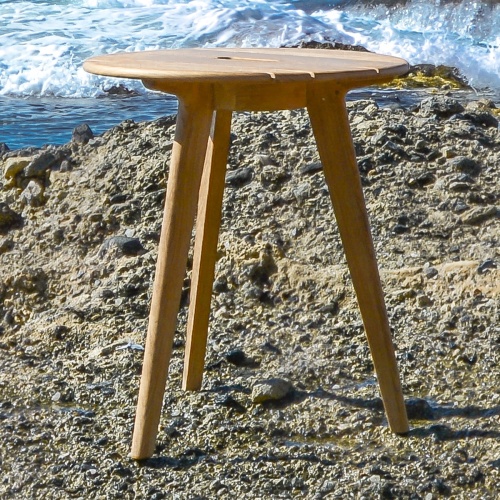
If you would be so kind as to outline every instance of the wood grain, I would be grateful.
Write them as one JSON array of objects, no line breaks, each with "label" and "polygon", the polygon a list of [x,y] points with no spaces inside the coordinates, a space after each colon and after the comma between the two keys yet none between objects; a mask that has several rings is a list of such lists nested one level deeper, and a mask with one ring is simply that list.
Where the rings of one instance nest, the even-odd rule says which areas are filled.
[{"label": "wood grain", "polygon": [[226,166],[230,141],[231,111],[220,110],[215,113],[215,117],[208,145],[203,176],[200,191],[196,227],[190,302],[187,329],[185,359],[183,379],[183,388],[187,390],[197,390],[201,388],[207,339],[212,291],[217,252],[217,245],[221,215],[225,178]]},{"label": "wood grain", "polygon": [[406,433],[409,429],[406,412],[384,300],[360,179],[345,106],[345,90],[331,85],[311,85],[308,90],[308,110],[324,171],[353,284],[355,289],[383,400],[390,427],[395,433]]},{"label": "wood grain", "polygon": [[150,51],[119,53],[94,57],[84,62],[84,69],[89,72],[109,76],[141,79],[146,81],[148,87],[155,87],[155,82],[164,86],[171,85],[174,90],[177,83],[194,82],[202,83],[245,82],[299,81],[324,80],[342,82],[348,89],[385,81],[408,71],[408,64],[403,59],[366,52],[342,51],[319,49],[204,49],[191,49]]},{"label": "wood grain", "polygon": [[[116,54],[91,58],[83,66],[88,71],[104,75],[141,79],[147,88],[175,94],[180,100],[178,119],[161,236],[131,455],[136,460],[153,455],[168,370],[191,232],[199,192],[200,200],[198,210],[183,386],[187,389],[199,389],[202,382],[224,181],[232,111],[243,110],[261,111],[307,107],[309,112],[347,259],[362,315],[390,427],[397,433],[408,432],[408,423],[372,240],[345,107],[345,93],[350,89],[388,80],[407,71],[408,66],[405,60],[365,52],[295,49],[184,49]],[[212,132],[209,128],[215,115]]]},{"label": "wood grain", "polygon": [[146,458],[153,454],[162,405],[181,295],[183,279],[185,275],[188,251],[197,203],[197,197],[201,180],[205,154],[213,112],[210,96],[201,97],[193,91],[193,99],[188,102],[180,102],[173,150],[167,189],[162,230],[160,241],[143,367],[134,430],[131,457],[137,459]]}]

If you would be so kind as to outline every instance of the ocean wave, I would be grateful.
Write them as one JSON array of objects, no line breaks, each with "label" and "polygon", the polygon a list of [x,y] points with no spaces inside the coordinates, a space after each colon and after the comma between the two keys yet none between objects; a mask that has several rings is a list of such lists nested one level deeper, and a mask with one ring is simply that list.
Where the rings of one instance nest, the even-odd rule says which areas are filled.
[{"label": "ocean wave", "polygon": [[[473,86],[500,88],[500,8],[497,3],[459,2],[423,0],[335,1],[237,1],[194,0],[188,1],[152,0],[0,1],[0,95],[27,96],[93,97],[104,94],[117,81],[89,75],[82,70],[82,62],[91,55],[121,51],[202,46],[278,46],[296,43],[301,40],[335,40],[344,43],[364,46],[370,50],[404,57],[412,63],[444,64],[458,67]],[[140,83],[131,81],[125,85],[136,92],[144,92]]]}]

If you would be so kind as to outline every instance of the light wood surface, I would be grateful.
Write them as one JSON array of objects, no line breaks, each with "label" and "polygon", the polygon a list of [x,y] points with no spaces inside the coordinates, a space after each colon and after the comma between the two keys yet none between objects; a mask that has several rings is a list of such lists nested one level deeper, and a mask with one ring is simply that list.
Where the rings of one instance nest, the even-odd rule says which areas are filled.
[{"label": "light wood surface", "polygon": [[164,85],[189,82],[208,83],[240,82],[245,83],[253,82],[326,80],[340,82],[351,88],[381,82],[408,71],[408,64],[403,59],[367,52],[279,48],[247,49],[198,49],[189,49],[131,52],[125,52],[94,57],[84,62],[84,70],[101,75],[148,80],[163,80]]},{"label": "light wood surface", "polygon": [[184,49],[117,54],[95,57],[86,61],[84,67],[87,71],[103,75],[141,79],[147,88],[178,95],[180,102],[166,200],[133,439],[131,456],[137,460],[153,455],[160,417],[191,233],[199,194],[199,198],[183,383],[185,389],[199,389],[202,382],[224,181],[232,111],[250,110],[259,111],[307,107],[309,112],[349,267],[359,303],[390,427],[396,433],[408,432],[408,423],[384,301],[345,106],[345,93],[350,89],[390,80],[408,70],[405,60],[371,53],[300,49]]},{"label": "light wood surface", "polygon": [[212,291],[217,253],[217,246],[225,181],[226,166],[230,142],[231,111],[221,110],[216,112],[208,146],[199,198],[196,228],[189,312],[186,337],[186,346],[183,379],[183,388],[187,390],[197,390],[201,388],[207,339]]},{"label": "light wood surface", "polygon": [[405,433],[409,430],[406,412],[384,300],[360,179],[345,106],[345,96],[343,91],[331,85],[309,85],[308,94],[308,109],[326,181],[328,186],[352,281],[355,289],[381,392],[390,427],[395,433]]},{"label": "light wood surface", "polygon": [[200,186],[205,155],[213,113],[210,101],[193,91],[193,99],[188,102],[180,101],[166,197],[163,222],[159,248],[142,374],[135,422],[131,456],[137,459],[149,457],[154,453],[156,436],[158,428],[177,319],[183,282],[185,274],[189,246],[197,202],[197,194]]}]

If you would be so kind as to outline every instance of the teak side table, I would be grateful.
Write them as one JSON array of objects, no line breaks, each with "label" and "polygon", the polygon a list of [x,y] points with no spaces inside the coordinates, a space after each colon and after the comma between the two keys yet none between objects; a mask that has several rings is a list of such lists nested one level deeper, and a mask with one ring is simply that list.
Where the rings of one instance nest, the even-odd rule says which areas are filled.
[{"label": "teak side table", "polygon": [[409,428],[387,316],[345,105],[345,93],[351,89],[388,81],[408,70],[407,62],[398,58],[363,52],[302,49],[179,49],[116,54],[93,57],[84,63],[85,70],[100,75],[140,79],[147,88],[176,95],[180,99],[159,249],[131,454],[136,460],[150,457],[154,452],[193,224],[197,210],[196,229],[183,384],[183,389],[194,390],[200,389],[202,380],[227,158],[229,149],[232,111],[271,111],[307,107],[361,313],[390,428],[397,433],[406,433]]}]

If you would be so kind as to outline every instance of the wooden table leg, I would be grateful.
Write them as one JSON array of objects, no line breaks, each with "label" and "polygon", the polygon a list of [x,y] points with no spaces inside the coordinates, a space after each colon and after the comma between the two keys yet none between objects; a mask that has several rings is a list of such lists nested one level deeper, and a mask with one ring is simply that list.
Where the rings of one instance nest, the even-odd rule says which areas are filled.
[{"label": "wooden table leg", "polygon": [[200,389],[202,382],[207,339],[211,299],[217,252],[217,245],[221,216],[226,167],[230,143],[230,132],[232,112],[225,110],[216,111],[208,146],[199,198],[196,225],[193,269],[191,283],[191,289],[183,380],[183,388],[187,390],[196,390]]},{"label": "wooden table leg", "polygon": [[406,433],[409,429],[405,406],[391,336],[365,204],[354,151],[345,104],[345,92],[328,84],[315,84],[309,86],[307,106],[335,213],[348,264],[359,304],[390,428],[397,433]]},{"label": "wooden table leg", "polygon": [[206,94],[189,102],[180,101],[166,197],[162,230],[160,241],[148,330],[131,453],[131,458],[140,459],[150,457],[154,451],[172,347],[186,266],[191,234],[213,112],[210,96]]}]

